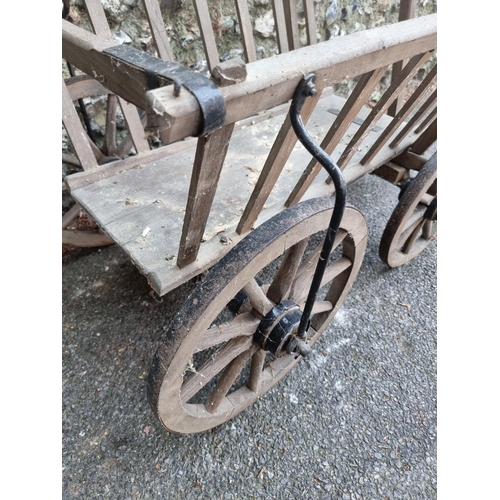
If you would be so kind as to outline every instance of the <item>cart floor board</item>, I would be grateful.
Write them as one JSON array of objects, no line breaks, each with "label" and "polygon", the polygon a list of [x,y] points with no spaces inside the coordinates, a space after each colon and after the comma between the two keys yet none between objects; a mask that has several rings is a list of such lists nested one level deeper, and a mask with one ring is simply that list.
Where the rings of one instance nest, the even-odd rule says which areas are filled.
[{"label": "cart floor board", "polygon": [[[197,260],[183,269],[177,267],[176,260],[183,223],[195,149],[188,149],[72,191],[72,195],[90,214],[110,237],[123,248],[159,295],[163,295],[211,266],[242,238],[235,230],[285,116],[283,114],[238,130],[233,134]],[[298,141],[255,226],[257,226],[283,209],[286,200],[311,158],[308,153]],[[363,166],[359,165],[359,161],[392,118],[384,115],[344,171],[345,180],[349,183],[372,171],[404,149],[416,138],[412,133],[395,150],[383,148],[373,161]],[[333,94],[320,100],[306,128],[319,144],[336,117],[332,110],[341,109],[346,100]],[[321,171],[302,200],[333,194],[333,186],[325,182],[327,175]],[[370,108],[363,108],[331,157],[336,160],[369,112]]]}]

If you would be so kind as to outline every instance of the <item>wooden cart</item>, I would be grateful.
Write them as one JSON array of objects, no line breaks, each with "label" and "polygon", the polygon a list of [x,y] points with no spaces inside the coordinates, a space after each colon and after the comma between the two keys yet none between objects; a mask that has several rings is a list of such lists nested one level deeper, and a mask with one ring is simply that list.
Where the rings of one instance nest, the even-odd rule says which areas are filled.
[{"label": "wooden cart", "polygon": [[[170,325],[153,359],[148,382],[148,396],[155,414],[167,429],[183,434],[204,431],[232,419],[264,394],[299,362],[330,323],[352,287],[364,256],[368,231],[364,216],[354,207],[346,206],[336,227],[332,227],[334,206],[342,196],[336,181],[321,172],[325,162],[317,159],[324,154],[347,185],[372,172],[402,188],[380,244],[380,257],[393,268],[415,257],[435,238],[437,221],[436,90],[436,14],[425,16],[317,43],[313,1],[304,1],[308,44],[302,47],[297,33],[296,2],[273,0],[273,5],[280,55],[257,60],[247,0],[235,0],[246,62],[235,60],[220,62],[206,0],[194,0],[211,78],[175,63],[157,0],[142,0],[157,48],[156,56],[125,45],[116,45],[99,0],[85,0],[94,33],[63,20],[63,55],[74,75],[63,81],[63,123],[75,155],[63,154],[63,161],[80,170],[66,177],[65,184],[77,204],[63,218],[64,229],[82,208],[95,220],[101,230],[87,240],[74,230],[63,229],[63,243],[89,245],[116,242],[145,276],[157,294],[163,295],[198,275],[203,276]],[[91,136],[83,100],[98,95],[108,96],[105,133],[100,142]],[[346,99],[333,93],[333,84],[354,79],[355,85]],[[117,110],[121,110],[129,134],[118,144],[116,139]],[[392,66],[392,79],[376,102],[369,100]],[[415,2],[403,1],[400,19],[411,18]],[[332,253],[322,254],[324,239],[332,235]],[[152,146],[151,136],[161,141],[161,147]],[[324,262],[322,274],[315,274],[319,262]],[[298,126],[307,139],[297,140]],[[309,96],[297,96],[308,86]],[[307,147],[307,140],[321,144]]]}]

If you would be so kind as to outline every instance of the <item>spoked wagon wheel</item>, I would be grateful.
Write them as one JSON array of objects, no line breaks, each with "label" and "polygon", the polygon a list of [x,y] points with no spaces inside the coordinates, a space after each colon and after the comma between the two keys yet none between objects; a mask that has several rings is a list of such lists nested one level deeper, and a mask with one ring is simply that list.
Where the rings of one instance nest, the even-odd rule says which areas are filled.
[{"label": "spoked wagon wheel", "polygon": [[[291,332],[297,327],[308,292],[322,245],[321,231],[328,227],[333,207],[333,198],[320,198],[301,203],[285,210],[257,228],[215,265],[189,297],[171,324],[165,339],[155,355],[148,379],[148,397],[156,415],[167,429],[179,433],[193,433],[208,430],[233,418],[267,392],[288,372],[292,369],[329,324],[349,292],[356,277],[366,248],[367,228],[364,216],[355,208],[347,206],[313,311],[305,343],[296,351],[291,351]],[[237,315],[232,315],[227,306],[242,289],[247,298]],[[263,344],[271,353],[261,348]]]},{"label": "spoked wagon wheel", "polygon": [[389,266],[393,268],[403,265],[421,253],[437,235],[437,152],[425,164],[415,178],[411,180],[401,197],[389,220],[382,236],[379,251],[380,258]]}]

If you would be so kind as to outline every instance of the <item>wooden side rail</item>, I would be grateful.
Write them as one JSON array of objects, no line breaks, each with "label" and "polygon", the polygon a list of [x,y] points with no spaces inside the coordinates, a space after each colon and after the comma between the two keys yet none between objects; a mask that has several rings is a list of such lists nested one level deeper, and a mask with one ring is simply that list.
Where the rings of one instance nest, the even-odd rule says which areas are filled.
[{"label": "wooden side rail", "polygon": [[[226,117],[224,125],[230,124],[284,103],[290,100],[296,87],[305,74],[313,72],[317,75],[317,85],[321,87],[345,80],[413,56],[435,50],[437,41],[437,15],[434,14],[402,22],[356,33],[253,62],[247,65],[247,76],[245,81],[221,90],[226,104]],[[148,128],[159,130],[161,141],[166,144],[195,135],[200,125],[201,115],[196,99],[188,92],[182,92],[178,98],[174,96],[171,88],[165,87],[147,92]]]}]

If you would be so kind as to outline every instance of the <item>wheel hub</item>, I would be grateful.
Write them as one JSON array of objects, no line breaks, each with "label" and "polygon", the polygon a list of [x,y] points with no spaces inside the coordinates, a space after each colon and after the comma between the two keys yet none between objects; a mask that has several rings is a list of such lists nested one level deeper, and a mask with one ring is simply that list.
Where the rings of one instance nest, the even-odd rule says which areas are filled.
[{"label": "wheel hub", "polygon": [[298,354],[306,356],[311,352],[311,348],[302,340],[296,336],[302,316],[302,311],[296,302],[292,300],[285,300],[274,307],[261,321],[254,335],[254,342],[262,349],[271,353],[276,357],[281,357],[287,354]]}]

